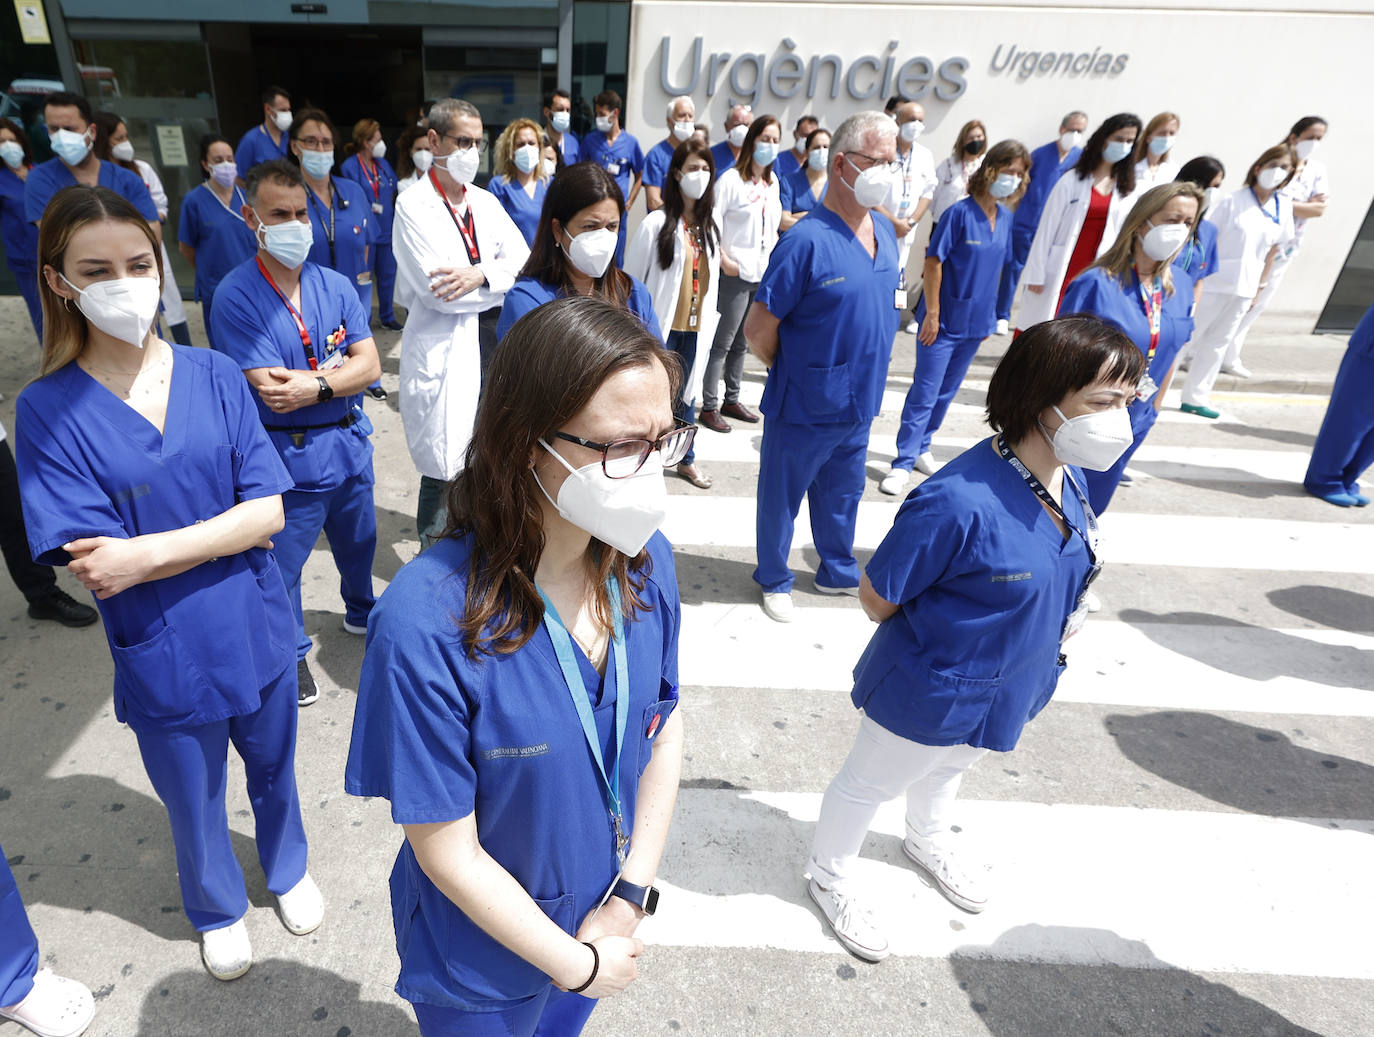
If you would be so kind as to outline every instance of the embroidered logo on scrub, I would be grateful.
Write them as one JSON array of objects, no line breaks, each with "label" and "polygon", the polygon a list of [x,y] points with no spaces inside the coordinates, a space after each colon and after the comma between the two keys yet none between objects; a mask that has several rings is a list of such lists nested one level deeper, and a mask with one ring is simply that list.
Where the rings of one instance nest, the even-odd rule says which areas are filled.
[{"label": "embroidered logo on scrub", "polygon": [[481,755],[484,760],[492,760],[510,758],[529,758],[548,754],[550,750],[549,744],[546,742],[541,744],[519,747],[499,747],[483,751]]},{"label": "embroidered logo on scrub", "polygon": [[1008,583],[1029,580],[1033,578],[1033,573],[1029,571],[1025,572],[994,575],[990,577],[991,582]]}]

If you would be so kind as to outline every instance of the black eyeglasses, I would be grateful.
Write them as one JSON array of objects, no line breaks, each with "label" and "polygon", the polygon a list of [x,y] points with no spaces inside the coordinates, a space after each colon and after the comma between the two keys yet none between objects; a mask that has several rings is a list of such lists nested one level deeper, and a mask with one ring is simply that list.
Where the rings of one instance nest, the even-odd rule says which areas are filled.
[{"label": "black eyeglasses", "polygon": [[442,139],[452,140],[455,144],[458,151],[464,151],[476,147],[481,155],[487,151],[488,145],[485,138],[476,138],[464,136],[454,136],[446,133],[440,135]]},{"label": "black eyeglasses", "polygon": [[596,442],[559,431],[553,433],[554,437],[601,452],[603,473],[610,479],[625,479],[638,473],[652,451],[658,450],[665,468],[679,464],[690,448],[695,436],[696,426],[679,420],[673,429],[653,441],[638,438],[618,440],[610,443]]}]

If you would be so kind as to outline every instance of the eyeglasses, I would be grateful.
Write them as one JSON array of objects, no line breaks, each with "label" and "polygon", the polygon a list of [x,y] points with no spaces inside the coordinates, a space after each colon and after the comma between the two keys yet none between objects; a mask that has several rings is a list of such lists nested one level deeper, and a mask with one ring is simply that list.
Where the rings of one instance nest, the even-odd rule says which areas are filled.
[{"label": "eyeglasses", "polygon": [[626,439],[605,443],[596,442],[559,431],[553,433],[554,437],[601,452],[602,471],[609,479],[624,479],[637,474],[654,450],[658,451],[665,468],[678,464],[685,457],[693,442],[696,430],[696,425],[677,420],[673,429],[653,441],[642,439]]},{"label": "eyeglasses", "polygon": [[298,138],[298,142],[308,149],[315,150],[333,150],[334,146],[333,140],[328,138],[308,137]]},{"label": "eyeglasses", "polygon": [[[844,153],[847,160],[852,155],[867,159],[870,165],[863,168],[875,168],[882,169],[895,174],[901,172],[902,166],[898,161],[884,162],[879,159],[861,152],[854,152],[852,153]],[[855,164],[851,160],[851,165]],[[861,168],[856,165],[856,169]]]},{"label": "eyeglasses", "polygon": [[464,136],[459,137],[448,134],[440,134],[441,139],[453,140],[458,151],[465,151],[475,147],[481,155],[487,151],[488,145],[485,138],[476,138]]}]

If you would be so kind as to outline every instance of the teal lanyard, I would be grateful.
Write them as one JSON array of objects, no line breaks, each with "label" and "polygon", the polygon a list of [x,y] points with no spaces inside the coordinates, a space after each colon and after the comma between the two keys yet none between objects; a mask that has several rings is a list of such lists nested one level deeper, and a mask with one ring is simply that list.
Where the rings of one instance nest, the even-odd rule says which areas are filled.
[{"label": "teal lanyard", "polygon": [[616,685],[615,723],[615,757],[613,766],[608,776],[592,710],[592,697],[581,674],[571,637],[548,596],[540,589],[545,609],[544,621],[591,754],[606,793],[616,855],[621,866],[625,864],[627,840],[620,796],[620,763],[628,717],[630,696],[627,657],[618,583],[613,575],[607,582],[608,595],[612,604],[613,624],[612,650]]}]

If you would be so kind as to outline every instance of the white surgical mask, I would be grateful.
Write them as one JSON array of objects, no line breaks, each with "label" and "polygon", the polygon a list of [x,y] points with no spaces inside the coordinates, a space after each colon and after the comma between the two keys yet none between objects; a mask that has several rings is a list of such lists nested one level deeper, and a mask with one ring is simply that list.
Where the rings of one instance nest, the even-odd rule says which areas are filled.
[{"label": "white surgical mask", "polygon": [[1127,408],[1118,407],[1068,418],[1055,406],[1054,411],[1064,422],[1051,437],[1041,425],[1041,432],[1049,442],[1057,459],[1063,463],[1097,471],[1106,471],[1112,467],[1133,441],[1133,433]]},{"label": "white surgical mask", "polygon": [[126,140],[111,146],[111,157],[121,161],[132,161],[135,153],[135,150],[132,142]]},{"label": "white surgical mask", "polygon": [[776,159],[778,150],[776,144],[760,140],[756,141],[753,152],[753,160],[756,166],[762,168],[770,166]]},{"label": "white surgical mask", "polygon": [[741,124],[730,129],[727,133],[727,138],[732,146],[737,149],[742,147],[748,132],[748,126]]},{"label": "white surgical mask", "polygon": [[55,154],[70,166],[76,166],[85,160],[91,149],[87,133],[78,133],[63,129],[59,129],[50,133],[50,146]]},{"label": "white surgical mask", "polygon": [[923,132],[925,127],[923,121],[918,120],[914,120],[901,125],[899,129],[902,140],[908,143],[914,142]]},{"label": "white surgical mask", "polygon": [[1289,171],[1281,167],[1270,167],[1259,171],[1257,181],[1261,187],[1267,190],[1274,190],[1288,177]]},{"label": "white surgical mask", "polygon": [[1016,191],[1021,182],[1021,177],[1003,172],[997,176],[993,184],[989,186],[989,192],[993,198],[1001,199],[1008,197]]},{"label": "white surgical mask", "polygon": [[10,169],[18,169],[22,163],[24,154],[23,147],[16,141],[8,140],[0,143],[0,158]]},{"label": "white surgical mask", "polygon": [[292,126],[293,120],[293,115],[291,111],[279,111],[274,113],[273,120],[279,131],[286,132]]},{"label": "white surgical mask", "polygon": [[618,233],[606,227],[597,230],[584,232],[571,239],[566,251],[569,259],[580,272],[595,279],[603,275],[613,259],[618,242]]},{"label": "white surgical mask", "polygon": [[1061,149],[1066,152],[1082,146],[1083,136],[1080,131],[1066,131],[1060,134],[1059,143]]},{"label": "white surgical mask", "polygon": [[570,113],[565,111],[553,112],[550,118],[550,126],[557,132],[561,134],[567,132],[570,126]]},{"label": "white surgical mask", "polygon": [[1157,262],[1163,262],[1175,254],[1187,240],[1191,232],[1187,225],[1179,223],[1170,223],[1152,226],[1142,238],[1142,246],[1147,256]]},{"label": "white surgical mask", "polygon": [[829,147],[821,147],[815,149],[809,153],[807,161],[809,166],[812,170],[823,170],[827,168],[829,156]]},{"label": "white surgical mask", "polygon": [[552,177],[556,174],[557,168],[556,160],[546,158],[542,160],[542,172],[545,177]]},{"label": "white surgical mask", "polygon": [[1204,212],[1210,210],[1221,193],[1221,189],[1217,187],[1210,187],[1205,189],[1203,209]]},{"label": "white surgical mask", "polygon": [[610,116],[605,116],[599,115],[595,117],[595,126],[598,131],[604,134],[608,134],[611,130],[613,126],[613,121]]},{"label": "white surgical mask", "polygon": [[695,131],[695,126],[694,122],[690,120],[675,122],[672,128],[672,134],[677,141],[684,142],[690,138]]},{"label": "white surgical mask", "polygon": [[687,173],[683,173],[679,179],[679,187],[684,196],[693,200],[698,200],[703,196],[710,183],[710,172],[704,168]]},{"label": "white surgical mask", "polygon": [[793,149],[799,157],[805,155],[806,151],[806,138],[804,135],[802,138],[798,139],[794,142]]},{"label": "white surgical mask", "polygon": [[1131,143],[1123,141],[1108,141],[1105,146],[1103,152],[1103,159],[1111,164],[1115,165],[1130,155],[1133,148]]},{"label": "white surgical mask", "polygon": [[479,167],[480,157],[478,148],[472,147],[465,150],[457,150],[444,157],[445,167],[449,175],[457,182],[464,185],[471,183],[475,177]]},{"label": "white surgical mask", "polygon": [[516,148],[513,157],[515,165],[520,172],[528,174],[535,170],[541,160],[541,150],[538,145],[528,144],[523,146]]},{"label": "white surgical mask", "polygon": [[[894,179],[892,173],[886,166],[876,165],[862,170],[851,187],[856,200],[861,206],[871,209],[883,205],[888,199]],[[857,170],[857,166],[845,156],[850,165]]]},{"label": "white surgical mask", "polygon": [[1152,154],[1159,156],[1166,154],[1172,148],[1175,138],[1173,135],[1162,135],[1151,138],[1149,142],[1149,149]]},{"label": "white surgical mask", "polygon": [[1316,139],[1305,139],[1297,142],[1295,148],[1298,158],[1304,161],[1310,158],[1317,150],[1321,142]]},{"label": "white surgical mask", "polygon": [[387,149],[386,144],[384,140],[379,140],[372,146],[371,153],[374,160],[379,160],[385,157]]},{"label": "white surgical mask", "polygon": [[265,225],[254,209],[254,214],[260,220],[255,235],[269,254],[284,266],[293,269],[302,265],[306,259],[313,244],[313,227],[311,223],[292,220],[273,225]]},{"label": "white surgical mask", "polygon": [[635,475],[620,479],[606,478],[600,460],[576,469],[544,440],[539,443],[570,472],[559,489],[556,502],[544,489],[536,474],[536,482],[546,497],[564,519],[631,559],[639,554],[666,517],[668,500],[661,455],[653,450]]},{"label": "white surgical mask", "polygon": [[300,161],[303,171],[309,176],[315,179],[323,179],[329,176],[334,164],[334,155],[332,151],[321,152],[303,149],[300,154]]},{"label": "white surgical mask", "polygon": [[59,275],[73,289],[79,293],[77,303],[80,310],[93,325],[112,337],[142,348],[146,337],[156,318],[161,297],[161,286],[157,277],[135,277],[93,282],[84,289],[79,288],[63,275]]},{"label": "white surgical mask", "polygon": [[231,160],[210,165],[210,178],[217,184],[227,188],[233,184],[237,176],[237,167],[235,162]]},{"label": "white surgical mask", "polygon": [[411,158],[412,163],[418,175],[423,175],[428,172],[432,165],[433,161],[433,155],[431,151],[427,149],[423,149],[412,153]]}]

